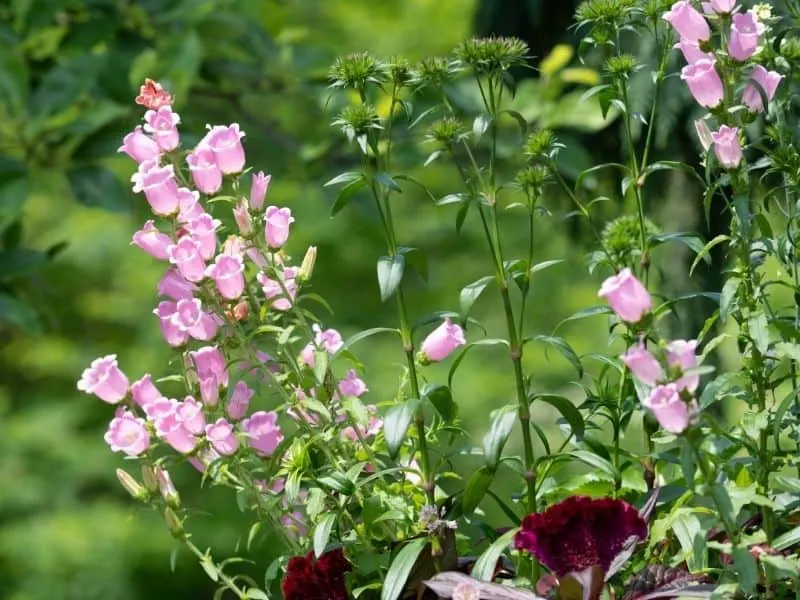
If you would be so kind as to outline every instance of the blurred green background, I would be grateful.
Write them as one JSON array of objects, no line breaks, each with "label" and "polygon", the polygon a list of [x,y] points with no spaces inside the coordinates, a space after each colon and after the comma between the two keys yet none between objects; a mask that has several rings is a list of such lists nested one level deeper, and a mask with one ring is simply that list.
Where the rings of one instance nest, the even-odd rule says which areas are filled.
[{"label": "blurred green background", "polygon": [[[116,352],[131,380],[146,372],[161,376],[168,352],[153,316],[155,285],[164,268],[129,242],[148,215],[146,204],[128,191],[133,162],[114,152],[143,113],[132,101],[145,76],[159,79],[174,93],[187,145],[202,134],[205,123],[241,123],[250,164],[273,175],[268,202],[291,207],[297,221],[288,250],[299,258],[310,243],[320,248],[313,284],[336,311],[326,322],[350,335],[364,328],[394,325],[394,308],[380,303],[374,263],[383,252],[382,235],[368,200],[360,197],[333,221],[328,216],[334,192],[321,185],[358,160],[330,124],[326,70],[338,54],[368,50],[386,59],[398,53],[412,60],[449,53],[458,42],[475,33],[515,34],[531,42],[540,72],[530,70],[517,89],[516,108],[535,126],[553,127],[569,147],[560,160],[568,180],[595,161],[619,161],[618,127],[579,96],[599,78],[591,64],[582,65],[573,56],[569,25],[573,4],[546,0],[336,0],[0,0],[0,600],[118,600],[210,597],[214,588],[190,556],[178,554],[175,575],[169,572],[172,541],[157,514],[138,511],[116,482],[114,469],[126,463],[108,451],[102,439],[112,409],[75,390],[82,369],[97,356]],[[399,240],[429,254],[430,283],[411,283],[409,293],[415,318],[436,310],[458,310],[458,291],[492,270],[475,222],[456,235],[454,210],[434,207],[426,196],[411,187],[395,198]],[[593,304],[600,274],[585,278],[584,256],[592,242],[582,227],[562,217],[571,208],[555,193],[545,202],[554,214],[540,217],[535,235],[537,261],[564,257],[568,261],[538,274],[528,317],[533,332],[549,334],[562,319]],[[455,379],[454,394],[477,444],[487,424],[489,410],[510,402],[514,392],[509,363],[489,347],[472,351]],[[204,491],[203,509],[191,522],[199,546],[214,546],[220,558],[232,553],[245,528],[230,494]],[[398,346],[374,337],[355,348],[365,363],[372,403],[390,399],[402,366]],[[445,161],[420,167],[429,151],[420,134],[400,154],[401,169],[421,179],[438,197],[461,190],[455,169]],[[686,207],[687,184],[678,178],[652,199],[654,221],[665,230],[696,227],[699,202]],[[554,352],[531,346],[526,365],[540,388],[574,395],[571,366]],[[668,152],[667,143],[691,149],[683,90],[677,87],[657,139],[656,154]],[[568,324],[560,331],[580,354],[607,348],[603,318]],[[498,296],[488,289],[474,310],[492,337],[504,334]],[[510,212],[503,220],[508,256],[521,255],[525,225],[519,213]],[[190,469],[173,475],[187,505],[197,505],[198,475]],[[466,111],[475,101],[468,85],[455,85],[449,92]],[[615,196],[618,182],[588,179],[591,194]],[[599,219],[611,218],[620,212],[619,201],[601,209]],[[536,413],[541,422],[553,422],[554,414]],[[262,548],[248,557],[263,562]],[[432,379],[447,371],[431,369]]]}]

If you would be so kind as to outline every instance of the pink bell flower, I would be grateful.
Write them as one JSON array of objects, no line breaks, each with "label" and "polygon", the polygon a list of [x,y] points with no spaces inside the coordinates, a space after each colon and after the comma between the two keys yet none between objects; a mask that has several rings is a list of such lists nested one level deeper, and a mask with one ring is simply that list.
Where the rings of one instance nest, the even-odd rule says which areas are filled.
[{"label": "pink bell flower", "polygon": [[247,200],[243,199],[232,209],[234,218],[240,233],[243,236],[249,237],[253,232],[253,220],[248,207]]},{"label": "pink bell flower", "polygon": [[217,405],[219,400],[220,383],[214,376],[208,376],[199,378],[199,385],[201,400],[206,406],[212,407]]},{"label": "pink bell flower", "polygon": [[129,381],[125,374],[119,369],[115,353],[93,360],[89,368],[84,370],[80,379],[77,384],[77,389],[88,394],[93,394],[109,404],[116,404],[126,397],[129,385]]},{"label": "pink bell flower", "polygon": [[186,430],[193,434],[201,434],[205,429],[206,423],[203,404],[188,395],[183,401],[178,403],[176,413],[178,419]]},{"label": "pink bell flower", "polygon": [[215,194],[222,186],[222,173],[218,167],[213,153],[207,148],[198,147],[193,152],[188,155],[186,160],[190,170],[194,184],[200,192],[209,195]]},{"label": "pink bell flower", "polygon": [[446,318],[441,324],[424,339],[420,347],[420,350],[425,360],[432,362],[438,362],[445,359],[457,348],[464,345],[466,342],[463,330],[459,325],[452,323],[450,319]]},{"label": "pink bell flower", "polygon": [[243,381],[239,381],[234,388],[233,392],[226,408],[227,413],[230,418],[235,421],[241,420],[247,413],[251,399],[255,392]]},{"label": "pink bell flower", "polygon": [[221,173],[227,175],[241,172],[245,165],[245,152],[240,139],[245,136],[244,132],[240,131],[239,124],[235,123],[227,127],[219,126],[212,127],[205,139]]},{"label": "pink bell flower", "polygon": [[643,404],[652,411],[653,415],[664,430],[678,435],[687,429],[690,421],[689,407],[681,398],[677,387],[673,384],[656,386]]},{"label": "pink bell flower", "polygon": [[340,395],[346,397],[359,397],[368,391],[368,388],[364,381],[358,377],[358,374],[355,369],[349,369],[344,379],[338,382],[338,390]]},{"label": "pink bell flower", "polygon": [[148,110],[145,114],[144,119],[146,123],[144,127],[145,132],[152,134],[155,141],[161,150],[167,152],[174,150],[179,146],[180,141],[177,126],[180,122],[180,117],[177,113],[173,112],[171,106],[163,106],[155,110]]},{"label": "pink bell flower", "polygon": [[169,246],[167,250],[170,263],[176,266],[181,276],[189,282],[197,282],[203,280],[206,265],[202,253],[200,242],[193,237],[188,235],[180,238],[176,243]]},{"label": "pink bell flower", "polygon": [[[768,101],[772,101],[776,92],[778,86],[783,78],[782,75],[774,71],[769,71],[761,65],[757,65],[754,69],[751,75],[751,79],[761,87]],[[745,89],[743,94],[742,101],[748,108],[752,112],[758,113],[765,111],[761,94],[756,86],[751,83]]]},{"label": "pink bell flower", "polygon": [[721,14],[728,14],[732,12],[736,4],[736,0],[712,0],[709,2],[703,2],[702,5],[704,11],[708,14],[712,13]]},{"label": "pink bell flower", "polygon": [[714,143],[714,148],[715,154],[723,167],[730,169],[734,169],[738,167],[743,157],[741,145],[739,139],[739,132],[738,128],[733,128],[726,125],[722,125],[717,132],[712,132],[711,136]]},{"label": "pink bell flower", "polygon": [[753,13],[749,11],[745,13],[734,14],[733,18],[728,45],[728,54],[737,61],[744,61],[752,57],[757,49],[760,35],[758,22]]},{"label": "pink bell flower", "polygon": [[[684,371],[698,367],[698,358],[696,354],[696,350],[698,344],[697,340],[673,340],[667,346],[667,359],[670,367],[679,367]],[[691,392],[695,392],[699,385],[699,375],[684,375],[674,383],[678,390],[687,390]]]},{"label": "pink bell flower", "polygon": [[200,193],[195,190],[191,190],[184,187],[178,188],[179,212],[177,218],[178,222],[184,224],[205,214],[205,210],[200,202]]},{"label": "pink bell flower", "polygon": [[222,225],[220,221],[211,217],[211,215],[205,213],[187,223],[187,231],[191,234],[192,238],[198,241],[200,245],[200,254],[206,262],[215,256],[217,244],[217,237],[216,230]]},{"label": "pink bell flower", "polygon": [[629,268],[624,268],[620,273],[605,280],[601,286],[597,296],[605,298],[612,309],[621,320],[632,323],[638,323],[652,308],[652,300],[646,288],[632,273]]},{"label": "pink bell flower", "polygon": [[242,429],[249,439],[250,446],[259,454],[263,456],[271,456],[275,451],[277,447],[284,439],[277,421],[278,416],[276,412],[272,411],[269,412],[259,411],[242,421]]},{"label": "pink bell flower", "polygon": [[223,418],[219,418],[215,423],[209,424],[206,428],[206,436],[212,446],[220,455],[229,456],[235,453],[238,448],[238,441],[233,426]]},{"label": "pink bell flower", "polygon": [[245,288],[244,267],[241,256],[229,254],[221,254],[216,257],[215,262],[206,268],[205,275],[214,280],[218,291],[222,297],[228,300],[234,300],[240,297],[243,293]]},{"label": "pink bell flower", "polygon": [[271,179],[271,175],[265,175],[262,170],[253,175],[249,200],[249,205],[253,210],[257,211],[262,210]]},{"label": "pink bell flower", "polygon": [[145,161],[158,159],[160,152],[158,144],[150,137],[142,131],[142,126],[137,126],[134,131],[126,135],[123,139],[123,144],[118,148],[117,152],[125,153],[139,164]]},{"label": "pink bell flower", "polygon": [[151,403],[161,399],[163,395],[154,384],[150,374],[145,374],[138,380],[132,383],[130,387],[130,391],[133,399],[139,406],[143,408]]},{"label": "pink bell flower", "polygon": [[197,286],[182,277],[176,268],[170,267],[158,283],[157,292],[160,296],[166,296],[176,301],[185,298],[191,298],[197,290]]},{"label": "pink bell flower", "polygon": [[104,438],[113,452],[121,452],[130,457],[139,456],[147,451],[150,445],[150,436],[144,419],[138,418],[129,411],[125,410],[119,415],[112,419]]},{"label": "pink bell flower", "polygon": [[160,215],[170,215],[176,212],[178,208],[178,187],[175,177],[173,165],[158,166],[155,161],[146,161],[141,163],[138,171],[132,175],[133,189],[135,193],[143,192],[148,203],[155,214]]},{"label": "pink bell flower", "polygon": [[630,347],[624,355],[620,356],[620,360],[628,367],[636,378],[646,385],[653,386],[659,381],[664,379],[664,372],[661,365],[658,361],[646,348],[643,342],[640,341],[638,345]]},{"label": "pink bell flower", "polygon": [[267,242],[271,248],[280,248],[285,244],[289,236],[290,226],[294,219],[289,208],[279,208],[275,206],[268,206],[265,212],[265,237]]},{"label": "pink bell flower", "polygon": [[262,290],[267,300],[272,300],[271,306],[275,309],[281,311],[286,311],[290,309],[296,297],[298,286],[296,281],[297,269],[292,267],[286,267],[281,274],[282,281],[280,282],[270,279],[265,273],[261,272],[257,274],[257,280],[262,286]]},{"label": "pink bell flower", "polygon": [[133,236],[132,243],[140,248],[153,257],[160,260],[168,260],[168,254],[167,249],[173,242],[169,236],[157,229],[153,220],[146,221],[141,230],[137,231]]},{"label": "pink bell flower", "polygon": [[159,320],[159,324],[163,337],[168,344],[173,347],[179,347],[183,345],[188,341],[190,336],[188,332],[177,325],[174,318],[177,311],[177,306],[176,302],[170,301],[161,301],[153,312]]},{"label": "pink bell flower", "polygon": [[713,60],[714,58],[713,54],[705,52],[701,50],[698,43],[683,39],[673,46],[673,47],[680,50],[688,64],[692,64],[700,60]]},{"label": "pink bell flower", "polygon": [[196,340],[205,341],[211,340],[216,336],[218,329],[218,325],[212,315],[202,310],[202,304],[200,300],[196,298],[182,299],[177,302],[175,311],[171,317],[172,324],[180,330],[186,333]]},{"label": "pink bell flower", "polygon": [[679,0],[672,5],[671,10],[663,15],[663,19],[669,22],[678,34],[679,38],[689,41],[696,42],[700,40],[705,41],[709,40],[711,35],[710,27],[704,16],[696,9],[689,0]]},{"label": "pink bell flower", "polygon": [[221,386],[228,386],[228,373],[223,355],[217,347],[213,346],[207,346],[195,351],[189,353],[194,363],[198,378],[201,380],[208,377],[213,377]]},{"label": "pink bell flower", "polygon": [[724,97],[724,89],[722,81],[715,67],[717,61],[713,60],[702,59],[683,67],[680,78],[685,81],[694,99],[702,106],[709,108],[713,108],[719,105]]},{"label": "pink bell flower", "polygon": [[187,429],[178,415],[177,411],[174,411],[166,416],[155,419],[156,430],[157,434],[169,444],[173,449],[182,454],[188,454],[194,450],[199,442],[199,438]]}]

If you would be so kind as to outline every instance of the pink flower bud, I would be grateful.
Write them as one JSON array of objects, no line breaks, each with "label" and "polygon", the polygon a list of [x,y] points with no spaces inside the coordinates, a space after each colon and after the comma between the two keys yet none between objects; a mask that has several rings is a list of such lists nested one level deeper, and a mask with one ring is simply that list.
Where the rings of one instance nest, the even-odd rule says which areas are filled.
[{"label": "pink flower bud", "polygon": [[663,15],[663,19],[669,22],[678,34],[680,38],[694,42],[701,40],[706,41],[710,39],[711,32],[708,23],[701,13],[693,7],[689,0],[680,0],[672,5],[671,10]]},{"label": "pink flower bud", "polygon": [[177,303],[170,301],[161,301],[153,312],[158,318],[161,331],[167,343],[173,347],[178,347],[184,345],[190,337],[188,331],[178,326],[175,322],[174,318],[177,311]]},{"label": "pink flower bud", "polygon": [[651,410],[654,416],[663,429],[671,433],[680,434],[688,427],[690,418],[688,405],[681,399],[677,387],[673,384],[658,386],[654,388],[644,405]]},{"label": "pink flower bud", "polygon": [[142,228],[133,235],[132,244],[136,245],[153,257],[165,261],[168,257],[167,249],[173,242],[171,238],[156,228],[153,220],[147,220]]},{"label": "pink flower bud", "polygon": [[249,259],[260,268],[263,269],[267,267],[269,263],[262,252],[256,248],[252,247],[247,249],[246,254]]},{"label": "pink flower bud", "polygon": [[143,408],[149,404],[158,400],[164,396],[153,383],[150,374],[145,374],[143,377],[131,384],[130,389],[133,399],[137,404]]},{"label": "pink flower bud", "polygon": [[218,290],[222,297],[229,300],[234,300],[240,297],[244,291],[245,286],[244,269],[243,263],[241,257],[235,255],[225,254],[221,254],[216,257],[214,264],[208,266],[205,272],[206,276],[214,280]]},{"label": "pink flower bud", "polygon": [[177,302],[175,312],[170,318],[173,325],[193,338],[202,341],[207,341],[212,339],[216,336],[218,328],[217,323],[211,315],[203,311],[201,301],[195,298],[189,299],[182,299]]},{"label": "pink flower bud", "polygon": [[203,280],[206,265],[202,255],[200,242],[191,236],[183,236],[178,242],[169,246],[167,250],[169,261],[176,266],[181,276],[188,281],[193,282],[197,282]]},{"label": "pink flower bud", "polygon": [[160,296],[166,296],[171,298],[176,301],[185,298],[192,298],[197,289],[196,286],[181,276],[177,269],[170,267],[165,273],[158,285],[157,291]]},{"label": "pink flower bud", "polygon": [[235,386],[231,397],[226,408],[228,416],[233,420],[241,420],[247,413],[251,399],[255,392],[243,381],[239,381]]},{"label": "pink flower bud", "polygon": [[217,244],[217,237],[216,232],[221,224],[220,220],[213,219],[210,214],[205,213],[187,223],[187,229],[193,238],[199,242],[200,246],[200,253],[203,259],[207,261],[215,256]]},{"label": "pink flower bud", "polygon": [[244,236],[250,236],[253,232],[253,227],[252,218],[248,209],[247,200],[242,200],[232,209],[234,218],[240,233]]},{"label": "pink flower bud", "polygon": [[290,209],[286,208],[279,208],[275,206],[268,206],[265,212],[265,237],[267,242],[271,248],[279,248],[283,246],[288,239],[290,226],[294,221]]},{"label": "pink flower bud", "polygon": [[625,268],[620,273],[605,280],[598,293],[598,297],[605,297],[612,309],[621,320],[632,323],[638,322],[652,309],[652,300],[647,290],[642,284],[631,272],[629,268]]},{"label": "pink flower bud", "polygon": [[751,57],[756,51],[760,37],[758,23],[752,12],[748,11],[747,13],[734,14],[730,34],[730,38],[728,44],[728,54],[737,61],[744,61]]},{"label": "pink flower bud", "polygon": [[681,51],[687,63],[691,64],[700,60],[712,60],[715,58],[711,53],[703,52],[700,48],[698,43],[683,39],[673,46],[673,47]]},{"label": "pink flower bud", "polygon": [[112,404],[117,404],[127,395],[129,381],[123,372],[119,369],[115,353],[94,360],[88,368],[83,371],[81,378],[77,384],[77,389],[86,393],[95,395],[105,402]]},{"label": "pink flower bud", "polygon": [[729,169],[733,169],[738,167],[742,159],[742,150],[739,138],[739,132],[738,128],[733,128],[723,124],[718,131],[711,134],[714,145],[714,150],[717,157],[722,166]]},{"label": "pink flower bud", "polygon": [[646,348],[643,342],[639,342],[638,346],[633,346],[623,355],[620,358],[624,364],[628,367],[636,378],[646,385],[652,386],[664,378],[664,373],[660,363]]},{"label": "pink flower bud", "polygon": [[421,352],[428,361],[435,362],[443,360],[453,352],[457,348],[466,344],[463,330],[459,325],[452,323],[450,319],[446,318],[443,323],[428,335],[422,343],[420,348]]},{"label": "pink flower bud", "polygon": [[177,509],[180,505],[180,497],[172,481],[168,471],[160,467],[156,466],[155,469],[155,475],[159,491],[160,494],[168,506]]},{"label": "pink flower bud", "polygon": [[178,189],[179,211],[177,218],[178,222],[182,223],[186,223],[203,215],[205,211],[200,201],[200,192],[181,187]]},{"label": "pink flower bud", "polygon": [[113,418],[104,437],[105,441],[113,452],[120,452],[132,457],[138,456],[146,452],[150,445],[150,437],[144,419],[135,417],[130,411],[124,410],[121,415]]},{"label": "pink flower bud", "polygon": [[254,210],[258,211],[262,209],[272,176],[266,175],[261,170],[259,172],[253,175],[251,186],[249,206]]},{"label": "pink flower bud", "polygon": [[[696,349],[698,344],[697,340],[674,340],[667,345],[667,356],[669,367],[679,367],[684,371],[698,367],[698,358],[696,354]],[[699,384],[699,375],[684,375],[674,383],[678,390],[687,390],[694,393],[697,389]]]},{"label": "pink flower bud", "polygon": [[242,429],[249,439],[251,447],[259,454],[265,456],[271,456],[284,438],[277,423],[278,414],[273,411],[267,412],[259,411],[242,421]]},{"label": "pink flower bud", "polygon": [[702,106],[709,108],[713,108],[720,104],[724,97],[724,90],[722,81],[715,67],[717,61],[713,60],[701,59],[684,67],[681,72],[681,79],[685,81],[694,99]]},{"label": "pink flower bud", "polygon": [[368,391],[368,388],[363,380],[360,379],[355,369],[349,369],[344,379],[339,382],[338,386],[338,390],[341,396],[350,397],[359,397]]},{"label": "pink flower bud", "polygon": [[188,155],[186,160],[190,170],[194,184],[203,193],[209,195],[215,194],[222,187],[222,173],[218,167],[213,154],[210,149],[197,147],[193,152]]},{"label": "pink flower bud", "polygon": [[[773,99],[778,86],[783,78],[782,75],[774,71],[767,71],[762,65],[757,65],[751,75],[751,79],[760,86],[769,102]],[[748,107],[751,112],[764,112],[764,107],[761,94],[756,86],[751,83],[745,89],[742,99],[743,103]]]},{"label": "pink flower bud", "polygon": [[258,273],[257,280],[262,286],[263,292],[267,300],[272,300],[271,306],[277,310],[282,311],[286,311],[290,309],[296,296],[298,288],[296,280],[297,269],[293,268],[285,268],[282,273],[282,282],[275,281],[267,277],[265,273]]},{"label": "pink flower bud", "polygon": [[245,136],[245,133],[239,130],[239,125],[235,123],[227,127],[223,126],[214,126],[206,137],[208,147],[213,154],[217,165],[222,174],[229,174],[238,173],[243,170],[245,163],[245,153],[240,139]]},{"label": "pink flower bud", "polygon": [[141,126],[137,126],[134,131],[126,135],[123,139],[123,144],[118,148],[117,152],[124,152],[130,157],[138,163],[159,158],[160,150],[158,144],[151,138],[144,133]]},{"label": "pink flower bud", "polygon": [[232,425],[222,417],[212,424],[209,424],[206,428],[206,436],[214,449],[220,454],[224,456],[229,456],[235,453],[238,448],[238,441]]},{"label": "pink flower bud", "polygon": [[199,384],[201,399],[206,406],[212,407],[217,405],[219,400],[219,383],[215,377],[209,376],[207,377],[199,378]]},{"label": "pink flower bud", "polygon": [[153,161],[146,161],[140,164],[140,168],[130,179],[134,183],[133,191],[137,193],[143,192],[153,212],[158,215],[170,215],[178,210],[178,188],[174,173],[174,169],[172,165],[160,167]]},{"label": "pink flower bud", "polygon": [[155,110],[148,110],[145,114],[144,119],[146,123],[144,129],[146,132],[152,134],[159,148],[163,151],[169,152],[177,148],[179,144],[179,134],[176,126],[180,123],[180,118],[178,114],[173,112],[170,106],[163,106]]},{"label": "pink flower bud", "polygon": [[221,386],[228,386],[228,374],[225,363],[225,359],[219,349],[213,346],[207,346],[195,351],[189,353],[194,363],[198,378],[201,380],[208,377],[213,377]]}]

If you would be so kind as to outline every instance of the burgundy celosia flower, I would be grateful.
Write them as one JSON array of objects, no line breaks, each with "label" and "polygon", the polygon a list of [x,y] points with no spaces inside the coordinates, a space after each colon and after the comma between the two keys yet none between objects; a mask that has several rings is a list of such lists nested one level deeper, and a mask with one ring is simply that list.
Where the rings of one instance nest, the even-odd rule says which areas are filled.
[{"label": "burgundy celosia flower", "polygon": [[341,549],[335,549],[324,554],[315,562],[312,551],[304,556],[295,556],[288,561],[286,575],[281,584],[284,600],[348,600],[349,596],[345,584],[345,574],[353,569]]},{"label": "burgundy celosia flower", "polygon": [[605,498],[597,499],[575,495],[553,506],[544,512],[529,515],[523,520],[520,532],[515,536],[514,543],[515,548],[527,551],[560,577],[597,565],[607,572],[614,559],[631,537],[645,538],[647,534],[647,525],[636,509],[624,501]]}]

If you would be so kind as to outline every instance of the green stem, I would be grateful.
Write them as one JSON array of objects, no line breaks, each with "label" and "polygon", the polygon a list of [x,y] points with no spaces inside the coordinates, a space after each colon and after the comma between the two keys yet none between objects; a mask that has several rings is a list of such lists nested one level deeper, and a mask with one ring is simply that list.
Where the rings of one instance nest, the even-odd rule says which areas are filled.
[{"label": "green stem", "polygon": [[241,600],[247,600],[248,597],[246,591],[238,587],[234,581],[218,566],[211,560],[211,558],[199,550],[190,540],[189,535],[184,533],[180,539],[193,554],[203,563],[211,562],[217,574],[220,581]]},{"label": "green stem", "polygon": [[708,466],[703,457],[696,439],[686,439],[685,441],[691,448],[695,461],[701,472],[705,486],[708,488],[706,495],[710,495],[714,502],[729,538],[733,544],[738,543],[739,537],[739,532],[735,522],[731,522],[727,512],[720,502],[716,494],[711,493],[710,490],[716,483],[716,478],[715,474]]}]

